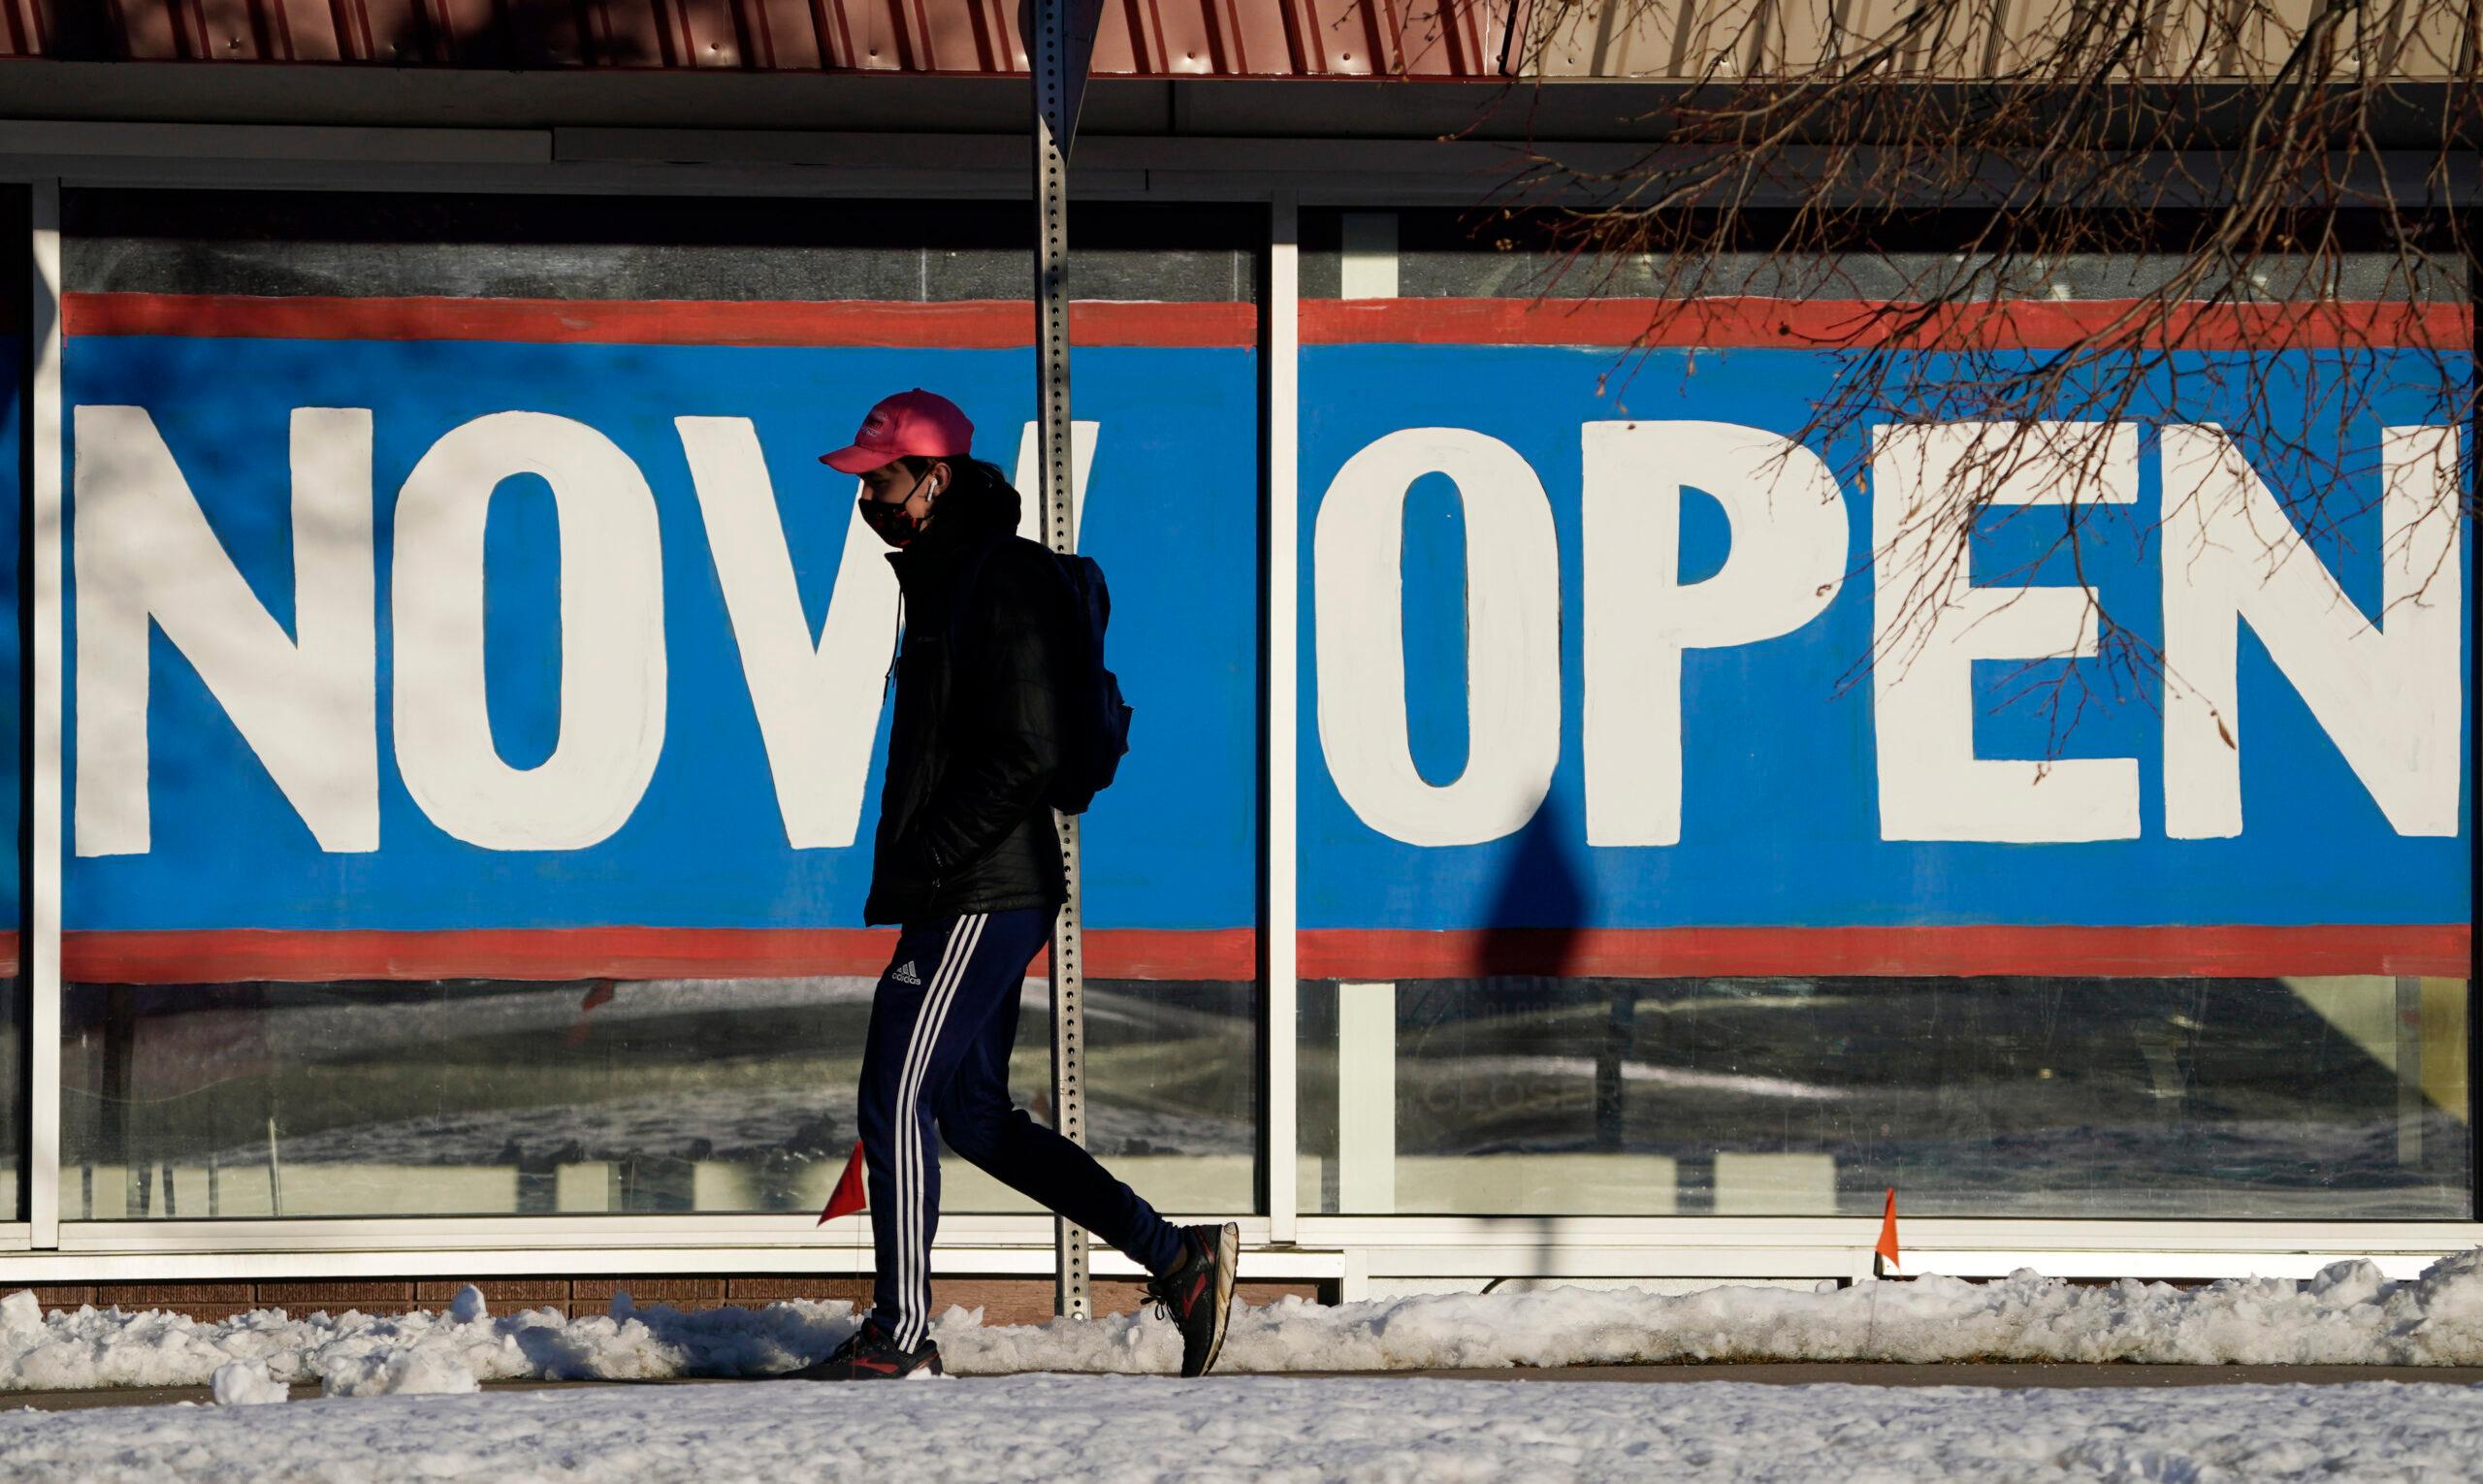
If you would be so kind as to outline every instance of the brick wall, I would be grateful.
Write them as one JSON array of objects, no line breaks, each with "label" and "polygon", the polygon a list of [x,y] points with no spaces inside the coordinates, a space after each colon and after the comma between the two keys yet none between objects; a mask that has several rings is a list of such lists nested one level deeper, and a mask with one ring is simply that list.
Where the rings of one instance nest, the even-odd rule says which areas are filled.
[{"label": "brick wall", "polygon": [[[34,1293],[46,1309],[117,1307],[128,1310],[161,1308],[210,1321],[258,1308],[280,1307],[298,1314],[353,1309],[375,1313],[444,1307],[468,1280],[481,1289],[496,1314],[547,1307],[572,1314],[604,1312],[616,1291],[626,1289],[639,1305],[666,1304],[679,1308],[752,1307],[790,1299],[868,1303],[869,1277],[807,1274],[753,1274],[702,1276],[656,1275],[559,1278],[292,1279],[211,1283],[153,1282],[35,1286]],[[984,1308],[988,1324],[1039,1323],[1053,1314],[1050,1278],[959,1277],[935,1281],[934,1305]],[[1318,1303],[1324,1296],[1314,1283],[1243,1280],[1237,1297],[1252,1306],[1270,1305],[1290,1294]],[[1097,1280],[1094,1285],[1095,1309],[1104,1315],[1131,1311],[1142,1304],[1143,1285],[1137,1281]]]}]

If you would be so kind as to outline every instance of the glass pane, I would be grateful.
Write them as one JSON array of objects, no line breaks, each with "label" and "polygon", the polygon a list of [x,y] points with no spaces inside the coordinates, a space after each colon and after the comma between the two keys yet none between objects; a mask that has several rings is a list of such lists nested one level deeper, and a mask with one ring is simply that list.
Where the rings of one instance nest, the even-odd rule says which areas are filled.
[{"label": "glass pane", "polygon": [[[978,425],[974,451],[1030,490],[1035,457],[1029,217],[989,204],[70,192],[68,391],[78,463],[69,749],[75,855],[64,887],[68,1022],[64,1210],[74,1217],[817,1209],[848,1146],[870,984],[894,936],[860,924],[887,738],[885,673],[901,616],[882,547],[855,516],[855,480],[819,465],[886,393],[920,385],[953,397]],[[1255,877],[1258,212],[1094,206],[1079,213],[1080,542],[1113,583],[1112,663],[1138,713],[1133,752],[1083,824],[1094,1142],[1138,1187],[1179,1209],[1248,1210],[1255,1191]],[[1020,1015],[1015,1093],[1039,1106],[1050,1061],[1039,979]],[[1016,1199],[953,1160],[951,1210],[999,1209]]]},{"label": "glass pane", "polygon": [[7,264],[0,272],[0,1221],[25,1219],[23,1178],[26,1134],[25,1028],[27,1021],[26,985],[21,970],[26,912],[22,873],[21,801],[25,791],[22,744],[26,672],[22,662],[20,571],[22,533],[26,523],[23,445],[31,291],[30,257],[24,249],[31,230],[30,196],[23,187],[0,185],[0,242],[8,243]]},{"label": "glass pane", "polygon": [[1306,211],[1301,336],[1300,939],[1306,1209],[1350,1211],[1864,1213],[1894,1184],[1912,1210],[1968,1215],[2464,1217],[2470,1208],[2464,1060],[2472,916],[2470,447],[2475,390],[2467,260],[2400,258],[2371,236],[2237,285],[2209,274],[2170,321],[2131,315],[2177,279],[2183,221],[2095,223],[2097,252],[1998,271],[1926,221],[1844,254],[1767,252],[1768,217],[1742,222],[1750,249],[1691,262],[1650,250],[1596,262],[1564,250],[1580,218],[1503,211]]},{"label": "glass pane", "polygon": [[[1259,1118],[1259,1010],[1254,985],[1088,981],[1084,1004],[1087,1049],[1087,1145],[1111,1171],[1164,1212],[1241,1212],[1255,1209]],[[1048,981],[1030,981],[1020,1014],[1019,1035],[1010,1073],[1019,1105],[1049,1119],[1050,1009]],[[951,1151],[942,1158],[945,1209],[1031,1211],[1038,1208],[987,1173],[974,1169]]]},{"label": "glass pane", "polygon": [[2209,1219],[2466,1219],[2470,1213],[2467,982],[2447,979],[2330,977],[2290,979],[2008,979],[1494,980],[1306,984],[1301,1044],[1304,1209],[1350,1213],[1876,1215],[1887,1188],[1916,1215]]},{"label": "glass pane", "polygon": [[[70,1219],[815,1210],[822,1207],[855,1140],[855,1088],[874,981],[846,979],[511,985],[483,984],[79,987],[67,997],[63,1215]],[[1245,1210],[1253,1198],[1256,1033],[1251,986],[1120,983],[1089,985],[1091,1146],[1147,1197],[1173,1210]],[[1048,1116],[1048,996],[1045,981],[1027,981],[1011,1080],[1020,1104]],[[944,1210],[964,1212],[1021,1209],[1016,1195],[952,1155],[944,1160]]]},{"label": "glass pane", "polygon": [[[1727,296],[1843,302],[1930,298],[1943,289],[2060,302],[2126,299],[2161,293],[2176,280],[2179,256],[2139,248],[2151,230],[2166,236],[2179,230],[2174,212],[2112,241],[2113,226],[2098,222],[2080,251],[2047,255],[2022,250],[2007,260],[1956,252],[1896,227],[1884,249],[1847,252],[1743,250],[1683,252],[1651,239],[1634,251],[1616,234],[1609,254],[1579,251],[1588,218],[1502,210],[1309,210],[1302,214],[1301,293],[1305,299],[1675,299]],[[2306,300],[2466,302],[2472,294],[2464,256],[2445,242],[2435,252],[2352,251],[2330,242],[2319,253],[2272,251],[2235,262],[2240,271],[2181,281],[2183,297],[2202,300],[2292,302]],[[1769,230],[1766,220],[1753,218],[1744,235],[1755,238]]]}]

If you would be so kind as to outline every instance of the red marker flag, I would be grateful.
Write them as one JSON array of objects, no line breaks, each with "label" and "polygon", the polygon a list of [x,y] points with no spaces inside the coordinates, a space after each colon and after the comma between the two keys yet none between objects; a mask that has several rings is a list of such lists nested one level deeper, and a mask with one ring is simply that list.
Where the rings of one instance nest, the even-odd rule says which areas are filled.
[{"label": "red marker flag", "polygon": [[1887,1190],[1882,1228],[1875,1248],[1875,1253],[1891,1267],[1900,1266],[1896,1205],[1893,1187]]},{"label": "red marker flag", "polygon": [[867,1204],[864,1180],[863,1146],[857,1140],[846,1166],[817,1224],[822,1225],[840,1216],[863,1210]]}]

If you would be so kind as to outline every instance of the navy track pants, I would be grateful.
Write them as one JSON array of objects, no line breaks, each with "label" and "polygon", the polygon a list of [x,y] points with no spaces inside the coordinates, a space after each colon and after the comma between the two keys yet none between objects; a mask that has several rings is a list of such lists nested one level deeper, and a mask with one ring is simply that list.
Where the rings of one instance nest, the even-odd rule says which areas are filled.
[{"label": "navy track pants", "polygon": [[1025,969],[1049,933],[1053,911],[1028,908],[906,925],[875,994],[861,1074],[858,1114],[876,1255],[874,1314],[907,1349],[921,1343],[931,1319],[927,1258],[939,1214],[938,1137],[978,1167],[1160,1274],[1179,1258],[1178,1231],[1087,1152],[1013,1106],[1006,1080]]}]

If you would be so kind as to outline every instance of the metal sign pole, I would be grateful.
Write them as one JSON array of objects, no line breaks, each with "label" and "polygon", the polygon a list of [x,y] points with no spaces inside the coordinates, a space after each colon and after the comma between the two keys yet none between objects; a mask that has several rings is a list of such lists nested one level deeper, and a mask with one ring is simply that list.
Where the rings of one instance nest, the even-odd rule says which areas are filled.
[{"label": "metal sign pole", "polygon": [[[1067,167],[1085,58],[1074,55],[1070,0],[1033,0],[1032,64],[1035,97],[1034,139],[1038,233],[1035,290],[1037,311],[1041,461],[1046,540],[1053,551],[1068,553],[1077,545],[1072,484],[1067,214]],[[1055,815],[1068,889],[1051,938],[1052,1085],[1055,1127],[1062,1137],[1084,1145],[1082,975],[1080,836],[1077,818]],[[1082,1320],[1091,1316],[1088,1234],[1063,1217],[1055,1217],[1056,1314]]]}]

